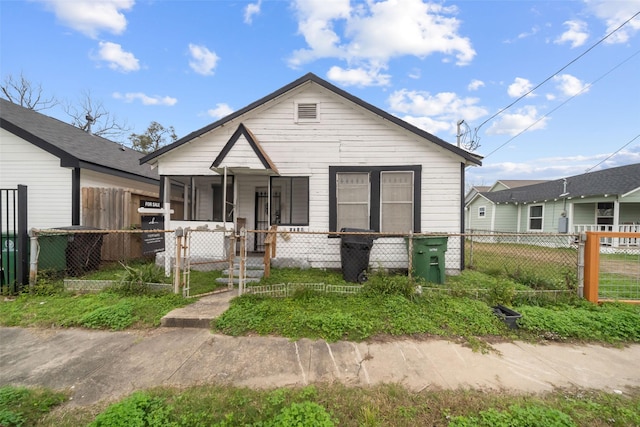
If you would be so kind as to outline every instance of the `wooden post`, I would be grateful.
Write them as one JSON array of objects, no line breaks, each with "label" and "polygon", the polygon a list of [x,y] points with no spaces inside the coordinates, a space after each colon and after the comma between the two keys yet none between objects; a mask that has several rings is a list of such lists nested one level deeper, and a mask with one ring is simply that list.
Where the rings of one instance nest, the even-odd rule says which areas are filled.
[{"label": "wooden post", "polygon": [[239,295],[242,295],[244,293],[244,289],[246,274],[246,231],[243,227],[240,231],[240,257],[239,280]]},{"label": "wooden post", "polygon": [[263,262],[264,264],[264,277],[266,278],[270,277],[270,262],[271,246],[272,244],[270,235],[267,235],[265,239],[265,250]]},{"label": "wooden post", "polygon": [[228,289],[232,290],[234,286],[233,280],[234,274],[235,250],[236,241],[235,232],[236,231],[232,231],[229,240],[229,245],[227,249],[228,258],[229,262],[229,269],[228,267],[229,272]]},{"label": "wooden post", "polygon": [[600,237],[598,232],[587,232],[587,238],[585,246],[584,287],[584,296],[589,302],[598,303],[598,288],[599,266],[600,244]]}]

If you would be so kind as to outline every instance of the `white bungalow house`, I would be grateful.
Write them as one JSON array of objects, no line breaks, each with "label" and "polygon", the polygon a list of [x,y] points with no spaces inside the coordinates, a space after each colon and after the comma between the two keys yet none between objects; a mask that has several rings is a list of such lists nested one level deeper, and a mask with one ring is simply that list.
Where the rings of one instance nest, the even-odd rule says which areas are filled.
[{"label": "white bungalow house", "polygon": [[[154,165],[160,175],[163,200],[176,199],[175,188],[180,188],[183,206],[171,204],[171,208],[185,219],[165,218],[165,224],[172,228],[206,226],[210,229],[244,226],[249,230],[266,230],[275,224],[279,231],[339,231],[345,227],[393,233],[459,233],[463,231],[465,166],[481,164],[481,158],[442,140],[380,109],[309,73],[238,111],[142,158],[140,162]],[[297,241],[298,254],[314,266],[324,266],[312,244],[304,245]],[[460,269],[462,251],[447,256],[447,268]],[[248,242],[250,251],[264,251],[263,241],[259,237]],[[323,239],[323,245],[331,245],[339,253],[339,239]],[[396,237],[396,241],[407,259],[403,240]],[[294,243],[282,240],[277,247]]]},{"label": "white bungalow house", "polygon": [[640,163],[591,172],[566,178],[497,191],[478,192],[467,204],[468,229],[480,232],[521,232],[578,233],[586,231],[607,231],[640,232]]}]

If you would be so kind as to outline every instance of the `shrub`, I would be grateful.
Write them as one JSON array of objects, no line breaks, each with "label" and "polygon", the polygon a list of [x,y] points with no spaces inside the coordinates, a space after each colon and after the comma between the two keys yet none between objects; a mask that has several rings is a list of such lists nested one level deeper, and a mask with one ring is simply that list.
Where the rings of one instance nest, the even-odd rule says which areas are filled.
[{"label": "shrub", "polygon": [[101,329],[122,330],[132,325],[138,319],[134,314],[134,308],[132,303],[127,301],[121,301],[114,305],[101,307],[83,316],[79,323],[85,327],[95,329]]},{"label": "shrub", "polygon": [[166,406],[164,402],[161,398],[153,397],[144,392],[135,392],[129,397],[108,407],[104,412],[100,413],[90,425],[92,427],[177,427],[177,424],[169,421],[169,416],[173,410],[170,406]]},{"label": "shrub", "polygon": [[472,416],[462,416],[453,418],[449,425],[451,427],[481,427],[485,426],[490,427],[535,427],[539,426],[554,427],[570,427],[576,425],[568,415],[558,410],[537,406],[532,406],[524,407],[517,405],[513,405],[506,411],[500,411],[493,409],[480,412],[478,417]]},{"label": "shrub", "polygon": [[416,283],[407,277],[399,275],[387,275],[383,273],[378,273],[369,278],[369,280],[363,285],[362,294],[368,297],[373,297],[397,295],[401,295],[410,299],[414,297],[416,293]]},{"label": "shrub", "polygon": [[120,276],[119,284],[115,287],[118,292],[127,295],[142,295],[150,293],[149,283],[157,283],[162,281],[164,276],[164,271],[159,267],[152,263],[148,263],[135,267],[123,264],[122,265],[125,270]]},{"label": "shrub", "polygon": [[280,413],[268,425],[275,427],[289,427],[293,426],[306,427],[333,427],[335,424],[330,415],[325,408],[314,402],[305,401],[301,403],[293,403],[289,406],[282,409]]}]

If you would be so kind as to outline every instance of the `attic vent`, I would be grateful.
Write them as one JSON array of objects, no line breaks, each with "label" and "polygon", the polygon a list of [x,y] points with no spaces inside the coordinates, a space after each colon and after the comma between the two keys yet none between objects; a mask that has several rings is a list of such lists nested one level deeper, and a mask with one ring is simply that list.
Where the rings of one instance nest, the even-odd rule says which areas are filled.
[{"label": "attic vent", "polygon": [[318,121],[318,103],[297,103],[297,121]]}]

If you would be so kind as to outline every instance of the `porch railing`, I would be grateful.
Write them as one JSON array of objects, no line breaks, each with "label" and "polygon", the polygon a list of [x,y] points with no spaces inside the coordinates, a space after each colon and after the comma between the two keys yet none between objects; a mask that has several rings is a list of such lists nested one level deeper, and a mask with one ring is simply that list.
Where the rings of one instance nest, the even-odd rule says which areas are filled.
[{"label": "porch railing", "polygon": [[[574,225],[574,233],[577,234],[589,232],[598,232],[633,233],[640,233],[640,224],[601,225],[595,224],[580,224],[578,225]],[[601,245],[613,247],[636,247],[640,246],[640,238],[635,238],[625,237],[623,238],[601,237]]]}]

